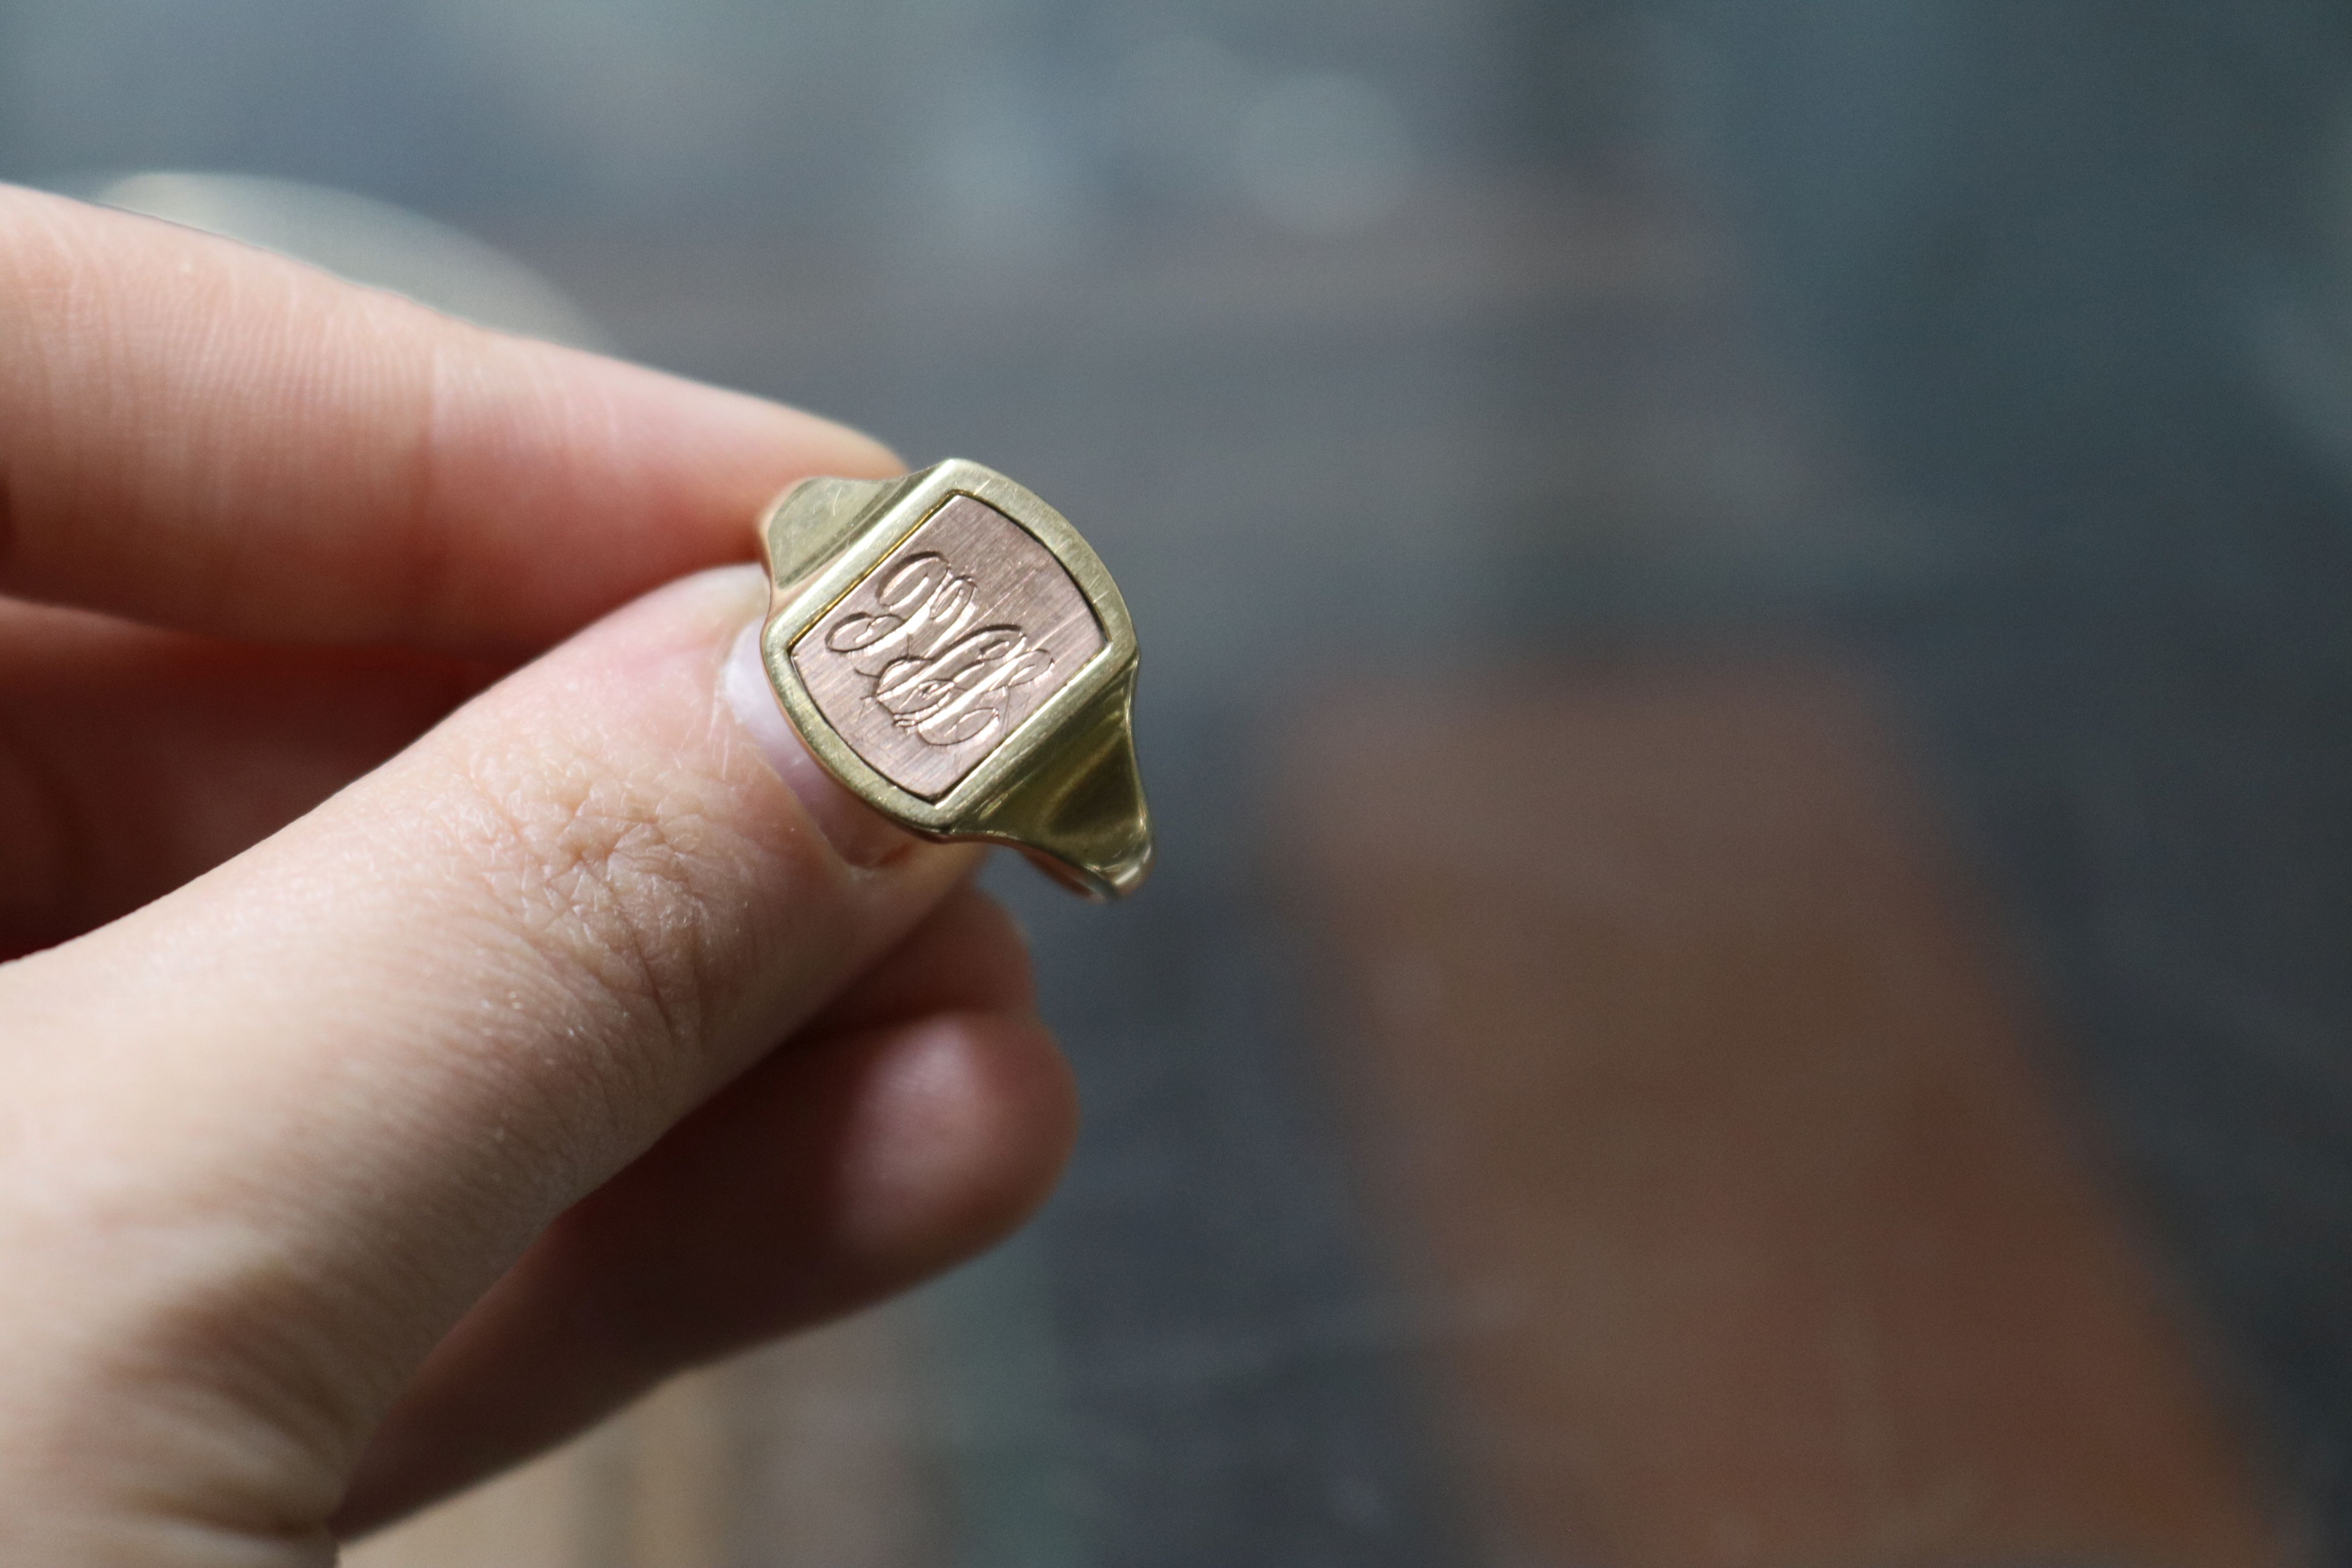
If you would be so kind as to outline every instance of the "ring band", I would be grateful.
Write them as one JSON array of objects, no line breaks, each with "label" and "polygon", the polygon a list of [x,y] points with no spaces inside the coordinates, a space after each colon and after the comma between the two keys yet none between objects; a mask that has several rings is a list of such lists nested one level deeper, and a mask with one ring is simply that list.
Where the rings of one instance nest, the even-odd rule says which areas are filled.
[{"label": "ring band", "polygon": [[884,816],[924,837],[1013,844],[1063,883],[1097,900],[1125,897],[1142,883],[1153,860],[1153,837],[1132,743],[1131,711],[1139,654],[1124,599],[1097,555],[1063,516],[1017,483],[979,464],[954,458],[894,480],[809,479],[784,492],[761,520],[772,593],[761,637],[762,663],[783,709],[814,756],[850,791]]}]

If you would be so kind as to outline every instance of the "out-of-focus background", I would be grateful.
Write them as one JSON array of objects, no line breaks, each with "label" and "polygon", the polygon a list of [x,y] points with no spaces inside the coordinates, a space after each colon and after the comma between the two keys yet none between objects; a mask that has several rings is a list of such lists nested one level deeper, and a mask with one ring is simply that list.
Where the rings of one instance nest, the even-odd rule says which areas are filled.
[{"label": "out-of-focus background", "polygon": [[1091,910],[1003,867],[1082,1082],[1089,1123],[1066,1186],[1021,1238],[913,1300],[687,1380],[560,1455],[353,1551],[360,1568],[1417,1565],[2231,1564],[2352,1559],[2352,13],[2309,0],[0,0],[0,172],[266,242],[465,313],[801,403],[870,427],[915,460],[965,454],[1012,472],[1076,520],[1120,578],[1145,648],[1139,731],[1163,868],[1131,905]]}]

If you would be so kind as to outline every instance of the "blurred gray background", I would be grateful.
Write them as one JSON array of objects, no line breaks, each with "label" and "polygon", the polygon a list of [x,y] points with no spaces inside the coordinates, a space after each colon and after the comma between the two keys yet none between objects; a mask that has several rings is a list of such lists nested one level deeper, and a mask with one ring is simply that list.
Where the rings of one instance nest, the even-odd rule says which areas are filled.
[{"label": "blurred gray background", "polygon": [[2066,1038],[2079,1094],[2330,1561],[2352,1552],[2352,12],[2302,0],[2015,5],[1987,0],[0,0],[0,177],[80,188],[134,170],[217,170],[318,183],[396,204],[486,239],[552,281],[617,352],[857,422],[916,461],[966,454],[1015,474],[1081,523],[1121,579],[1146,649],[1139,731],[1164,856],[1148,897],[1097,911],[1009,876],[1087,1096],[1089,1127],[1070,1184],[1013,1251],[939,1291],[929,1310],[948,1384],[983,1413],[940,1440],[958,1561],[1399,1565],[1477,1560],[1463,1486],[1430,1420],[1422,1324],[1396,1306],[1306,1043],[1316,1028],[1297,935],[1267,885],[1267,757],[1329,683],[1643,650],[1829,646],[1889,681],[1946,820]]}]

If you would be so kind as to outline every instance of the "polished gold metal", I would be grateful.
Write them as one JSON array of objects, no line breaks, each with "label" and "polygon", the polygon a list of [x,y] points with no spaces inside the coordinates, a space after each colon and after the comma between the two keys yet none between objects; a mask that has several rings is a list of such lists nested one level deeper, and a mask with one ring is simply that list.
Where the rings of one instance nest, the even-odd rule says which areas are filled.
[{"label": "polished gold metal", "polygon": [[786,491],[761,519],[772,594],[761,647],[770,681],[799,733],[826,769],[873,808],[925,837],[1010,843],[1073,889],[1098,900],[1126,896],[1143,882],[1153,859],[1153,837],[1134,752],[1130,717],[1139,657],[1131,620],[1108,570],[1066,520],[1023,487],[978,463],[955,458],[891,481],[810,479]]}]

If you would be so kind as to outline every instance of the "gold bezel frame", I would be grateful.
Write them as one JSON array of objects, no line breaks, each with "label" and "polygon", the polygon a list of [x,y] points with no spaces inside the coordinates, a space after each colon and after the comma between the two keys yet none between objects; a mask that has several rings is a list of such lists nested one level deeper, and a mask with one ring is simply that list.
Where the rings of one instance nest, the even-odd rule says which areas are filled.
[{"label": "gold bezel frame", "polygon": [[[1134,760],[1130,710],[1139,661],[1134,628],[1123,598],[1098,556],[1061,513],[1016,482],[976,462],[952,458],[898,479],[873,482],[814,478],[793,487],[771,507],[760,524],[772,581],[771,608],[761,638],[763,665],[786,712],[819,763],[869,805],[920,835],[940,839],[981,839],[1017,845],[1064,881],[1094,899],[1119,898],[1139,885],[1150,866],[1152,832]],[[824,718],[790,656],[794,646],[917,528],[956,496],[970,496],[1006,516],[1038,542],[1070,574],[1105,636],[1103,647],[972,769],[936,800],[912,794],[875,769]]]}]

